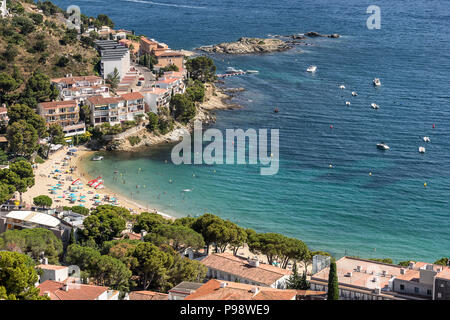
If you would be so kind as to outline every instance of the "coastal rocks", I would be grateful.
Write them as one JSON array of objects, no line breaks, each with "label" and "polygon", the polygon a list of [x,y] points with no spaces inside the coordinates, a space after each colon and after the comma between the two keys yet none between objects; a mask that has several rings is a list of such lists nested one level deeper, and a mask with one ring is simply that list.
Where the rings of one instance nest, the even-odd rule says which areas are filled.
[{"label": "coastal rocks", "polygon": [[311,38],[318,37],[322,37],[335,38],[339,38],[340,36],[339,34],[335,33],[328,35],[323,35],[317,32],[311,31],[304,34],[304,35]]},{"label": "coastal rocks", "polygon": [[228,93],[232,93],[241,92],[245,91],[245,88],[240,87],[238,88],[226,88],[222,89],[223,92]]},{"label": "coastal rocks", "polygon": [[211,53],[238,54],[266,53],[275,52],[285,51],[290,49],[293,47],[284,41],[279,39],[263,38],[251,38],[243,37],[238,40],[239,41],[227,43],[221,43],[216,45],[199,47],[198,50],[200,50]]}]

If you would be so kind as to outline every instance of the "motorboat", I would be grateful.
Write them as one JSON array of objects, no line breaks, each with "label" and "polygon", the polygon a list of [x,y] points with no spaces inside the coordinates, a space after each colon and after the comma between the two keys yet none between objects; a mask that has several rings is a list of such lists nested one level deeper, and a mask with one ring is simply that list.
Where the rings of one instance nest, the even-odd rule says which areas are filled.
[{"label": "motorboat", "polygon": [[430,138],[426,136],[424,136],[423,139],[424,142],[430,142]]},{"label": "motorboat", "polygon": [[379,107],[376,103],[372,103],[371,106],[373,109],[379,109]]},{"label": "motorboat", "polygon": [[357,96],[358,95],[357,92],[353,91],[352,94],[352,96]]},{"label": "motorboat", "polygon": [[275,113],[278,113],[279,111],[278,107],[277,109],[276,107],[274,110]]},{"label": "motorboat", "polygon": [[381,86],[381,83],[379,78],[375,78],[373,81],[373,84],[376,86]]},{"label": "motorboat", "polygon": [[348,101],[346,101],[346,106],[350,106],[352,104]]},{"label": "motorboat", "polygon": [[246,73],[249,74],[257,74],[260,72],[257,70],[247,70]]},{"label": "motorboat", "polygon": [[105,157],[101,156],[96,156],[92,158],[92,161],[100,161]]},{"label": "motorboat", "polygon": [[307,72],[315,72],[317,70],[317,66],[313,65],[312,65],[307,68]]},{"label": "motorboat", "polygon": [[226,74],[232,74],[239,73],[243,73],[243,70],[238,69],[240,70],[233,68],[235,67],[227,67]]},{"label": "motorboat", "polygon": [[422,146],[420,146],[419,149],[419,153],[425,153],[426,149]]},{"label": "motorboat", "polygon": [[339,88],[343,90],[344,88],[345,90],[345,86],[344,85],[340,85],[340,87]]},{"label": "motorboat", "polygon": [[381,150],[388,150],[391,148],[388,145],[383,142],[381,142],[377,144],[377,148]]}]

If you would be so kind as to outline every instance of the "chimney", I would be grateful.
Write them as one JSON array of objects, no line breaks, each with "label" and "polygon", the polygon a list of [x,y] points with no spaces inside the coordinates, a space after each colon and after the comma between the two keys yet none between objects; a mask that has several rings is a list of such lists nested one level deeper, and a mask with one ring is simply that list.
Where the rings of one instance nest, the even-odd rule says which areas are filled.
[{"label": "chimney", "polygon": [[259,288],[257,286],[253,286],[255,287],[252,287],[251,292],[255,294],[255,295],[259,292]]},{"label": "chimney", "polygon": [[427,266],[426,264],[426,270],[432,271],[433,269],[433,265],[432,264],[428,264]]},{"label": "chimney", "polygon": [[400,274],[403,275],[405,275],[406,271],[404,268],[401,268],[400,270]]},{"label": "chimney", "polygon": [[356,266],[356,270],[357,272],[361,272],[361,266]]},{"label": "chimney", "polygon": [[248,264],[253,267],[259,267],[259,262],[258,257],[253,257],[255,258],[249,258],[248,260]]},{"label": "chimney", "polygon": [[220,282],[220,288],[224,288],[229,284],[227,282]]},{"label": "chimney", "polygon": [[69,291],[69,285],[70,284],[66,283],[64,284],[62,289],[67,292]]},{"label": "chimney", "polygon": [[415,263],[411,261],[409,264],[409,268],[412,269],[414,268]]}]

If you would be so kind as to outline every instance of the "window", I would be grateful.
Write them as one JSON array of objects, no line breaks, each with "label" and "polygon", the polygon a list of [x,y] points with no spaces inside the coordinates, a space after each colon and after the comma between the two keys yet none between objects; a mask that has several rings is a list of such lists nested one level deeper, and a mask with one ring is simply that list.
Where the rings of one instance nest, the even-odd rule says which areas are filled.
[{"label": "window", "polygon": [[400,290],[404,290],[405,289],[403,284],[400,285]]},{"label": "window", "polygon": [[415,293],[419,293],[419,288],[418,287],[414,287],[414,291]]},{"label": "window", "polygon": [[442,294],[440,293],[438,293],[438,298],[442,298]]},{"label": "window", "polygon": [[431,295],[432,293],[430,289],[427,290],[427,295]]}]

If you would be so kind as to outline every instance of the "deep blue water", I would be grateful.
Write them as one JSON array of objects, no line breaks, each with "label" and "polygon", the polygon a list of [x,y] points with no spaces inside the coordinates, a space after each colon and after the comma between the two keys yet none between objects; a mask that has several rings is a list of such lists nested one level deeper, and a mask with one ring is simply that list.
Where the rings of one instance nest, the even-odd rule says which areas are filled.
[{"label": "deep blue water", "polygon": [[[259,70],[261,74],[227,79],[226,86],[247,88],[232,101],[243,104],[244,109],[217,112],[216,128],[280,128],[280,170],[276,176],[260,176],[258,166],[244,165],[173,165],[170,161],[170,145],[138,154],[108,154],[103,161],[88,163],[91,174],[104,176],[107,186],[137,200],[175,216],[194,215],[210,212],[262,232],[279,232],[304,240],[311,248],[325,250],[337,255],[350,254],[365,257],[389,257],[395,260],[412,259],[432,261],[449,254],[450,240],[449,200],[450,188],[449,93],[450,49],[450,8],[447,1],[286,1],[257,1],[167,0],[156,1],[56,0],[63,8],[76,3],[86,15],[108,14],[120,26],[166,43],[173,48],[191,49],[203,45],[235,40],[242,36],[265,36],[269,34],[288,34],[311,31],[342,34],[342,38],[310,40],[315,45],[275,54],[239,56],[213,56],[221,73],[228,66]],[[366,8],[374,3],[381,8],[381,30],[368,30]],[[126,184],[112,182],[113,170],[124,173]],[[376,149],[376,143],[386,141],[392,149],[384,153]],[[315,75],[308,74],[305,69],[312,64],[319,66]],[[383,86],[374,89],[371,81],[376,77],[380,77]],[[372,101],[380,106],[379,111],[369,108]],[[423,144],[427,152],[420,155],[417,148]],[[425,145],[422,136],[430,136],[431,142]],[[352,90],[358,91],[358,97],[351,97]],[[340,91],[339,84],[344,84],[348,89]],[[345,101],[351,101],[351,107],[345,107]],[[281,113],[272,113],[276,105]],[[188,188],[194,191],[186,193],[180,191]]]}]

